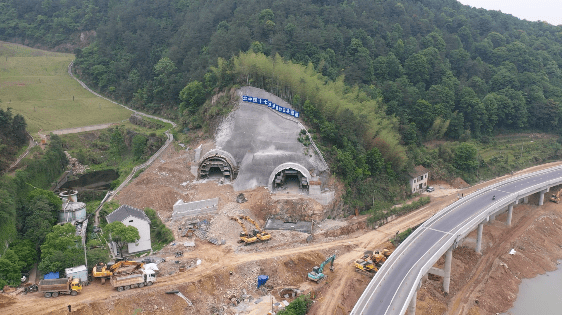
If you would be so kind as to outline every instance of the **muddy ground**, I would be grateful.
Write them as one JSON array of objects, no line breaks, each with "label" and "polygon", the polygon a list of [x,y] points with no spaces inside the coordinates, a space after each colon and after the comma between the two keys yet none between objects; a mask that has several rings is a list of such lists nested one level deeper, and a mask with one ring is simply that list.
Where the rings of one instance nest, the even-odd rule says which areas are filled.
[{"label": "muddy ground", "polygon": [[[287,288],[299,289],[303,293],[312,293],[315,301],[308,314],[348,314],[371,279],[354,271],[353,261],[361,256],[364,251],[392,247],[388,241],[395,233],[419,224],[458,198],[491,182],[470,187],[460,181],[452,183],[437,182],[429,183],[437,189],[429,194],[432,198],[431,203],[419,210],[395,220],[375,230],[367,228],[364,216],[322,221],[316,230],[312,242],[307,242],[305,233],[271,231],[273,239],[267,243],[242,246],[236,242],[240,228],[236,222],[226,219],[230,214],[250,214],[261,226],[268,216],[282,211],[305,212],[311,216],[335,210],[329,207],[323,207],[306,199],[278,200],[262,187],[245,193],[248,203],[234,203],[238,192],[234,192],[231,185],[208,181],[196,181],[190,170],[193,151],[177,150],[172,146],[151,166],[122,191],[116,199],[121,203],[140,208],[150,207],[156,210],[167,225],[175,232],[176,242],[156,254],[166,258],[167,262],[162,264],[157,283],[150,287],[119,292],[96,281],[83,289],[79,295],[47,299],[38,293],[23,295],[0,294],[0,309],[2,314],[68,314],[68,305],[72,305],[72,311],[81,314],[266,314],[276,302],[293,299],[284,297]],[[484,227],[483,256],[474,252],[474,233],[468,236],[463,245],[454,250],[450,294],[444,295],[441,288],[442,278],[430,276],[418,293],[417,314],[495,314],[509,309],[516,297],[520,281],[556,268],[556,260],[562,258],[562,209],[560,205],[549,202],[538,208],[536,196],[531,198],[529,204],[515,206],[512,228],[505,227],[505,213]],[[178,200],[191,201],[219,197],[219,214],[209,218],[212,233],[227,241],[220,247],[194,237],[195,247],[185,248],[182,243],[189,239],[179,237],[178,222],[171,221],[172,205]],[[333,253],[337,254],[334,273],[326,270],[327,280],[317,284],[306,280],[307,273]],[[256,289],[256,279],[259,274],[269,275],[270,279],[264,289]],[[165,294],[171,290],[178,290],[192,302],[192,306],[175,294]],[[173,256],[179,250],[185,251],[182,258]],[[508,253],[512,248],[516,250],[515,256]],[[186,271],[180,273],[180,267],[186,267]]]}]

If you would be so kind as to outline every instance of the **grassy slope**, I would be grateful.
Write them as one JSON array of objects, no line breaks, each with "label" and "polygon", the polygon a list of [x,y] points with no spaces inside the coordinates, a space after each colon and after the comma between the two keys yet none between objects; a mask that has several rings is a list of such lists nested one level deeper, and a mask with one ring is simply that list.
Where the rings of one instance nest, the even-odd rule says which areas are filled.
[{"label": "grassy slope", "polygon": [[28,131],[33,134],[41,130],[45,131],[107,123],[118,122],[128,118],[132,112],[95,96],[83,88],[67,74],[67,66],[75,57],[71,54],[46,52],[0,41],[0,106],[5,109],[11,106],[13,114],[20,114],[24,116],[28,125]]}]

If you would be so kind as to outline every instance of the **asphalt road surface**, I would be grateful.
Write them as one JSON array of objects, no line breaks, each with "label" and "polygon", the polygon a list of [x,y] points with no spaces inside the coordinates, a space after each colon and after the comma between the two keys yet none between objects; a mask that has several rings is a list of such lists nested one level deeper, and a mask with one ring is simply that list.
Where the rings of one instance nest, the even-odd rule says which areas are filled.
[{"label": "asphalt road surface", "polygon": [[[429,224],[421,226],[410,241],[406,241],[394,252],[399,255],[392,255],[373,279],[356,304],[351,314],[374,315],[389,315],[402,314],[407,310],[408,296],[421,276],[420,271],[427,262],[440,257],[451,245],[451,241],[455,239],[466,224],[473,224],[473,220],[489,207],[493,207],[495,203],[505,204],[507,198],[514,200],[512,194],[516,193],[551,180],[562,182],[562,168],[553,168],[546,172],[538,172],[517,177],[501,182],[497,186],[485,188],[478,193],[474,193],[455,202],[447,213]],[[548,198],[548,194],[545,194],[545,202]]]}]

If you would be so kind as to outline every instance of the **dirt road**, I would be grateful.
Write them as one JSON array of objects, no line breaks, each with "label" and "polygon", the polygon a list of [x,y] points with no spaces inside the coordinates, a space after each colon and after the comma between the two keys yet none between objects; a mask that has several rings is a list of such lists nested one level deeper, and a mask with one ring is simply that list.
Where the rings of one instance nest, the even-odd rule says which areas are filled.
[{"label": "dirt road", "polygon": [[[118,293],[107,284],[103,286],[97,282],[87,287],[77,296],[63,296],[48,300],[37,293],[16,296],[0,295],[0,307],[5,314],[68,314],[67,305],[82,314],[129,314],[139,312],[154,314],[236,314],[227,306],[230,294],[240,288],[245,288],[251,296],[261,296],[261,292],[255,289],[254,282],[256,274],[268,274],[271,278],[270,283],[277,288],[289,286],[299,287],[304,290],[313,290],[317,302],[312,307],[308,314],[348,314],[370,279],[355,272],[351,263],[366,251],[388,246],[387,240],[397,232],[421,223],[438,211],[457,199],[457,193],[447,196],[433,197],[431,203],[422,209],[395,220],[375,230],[361,230],[332,241],[317,240],[311,244],[269,251],[266,247],[254,247],[253,252],[233,250],[225,246],[219,247],[197,240],[197,249],[185,254],[184,259],[200,259],[201,264],[184,272],[171,275],[160,275],[156,284],[150,288],[136,289]],[[450,306],[450,314],[476,314],[468,312],[474,302],[474,296],[485,292],[487,278],[492,274],[489,270],[499,264],[496,258],[510,246],[513,238],[522,236],[541,215],[515,210],[514,224],[524,224],[501,232],[485,228],[485,235],[494,242],[494,237],[503,239],[498,247],[485,247],[485,256],[475,264],[472,272],[466,272],[467,267],[459,267],[463,252],[469,259],[474,251],[459,252],[455,250],[452,283],[452,294],[448,297],[439,296],[439,281],[429,282],[421,289],[419,309],[430,305],[433,311],[422,314],[442,314]],[[334,272],[327,271],[328,279],[323,283],[317,284],[306,281],[306,274],[314,265],[318,265],[329,253],[337,253]],[[171,289],[182,291],[195,305],[188,307],[185,302],[174,295],[164,294]],[[487,182],[462,190],[465,195],[492,182]],[[553,165],[546,165],[524,171],[528,172]],[[249,303],[245,311],[250,312],[253,303]],[[459,273],[461,278],[455,278],[455,272]]]}]

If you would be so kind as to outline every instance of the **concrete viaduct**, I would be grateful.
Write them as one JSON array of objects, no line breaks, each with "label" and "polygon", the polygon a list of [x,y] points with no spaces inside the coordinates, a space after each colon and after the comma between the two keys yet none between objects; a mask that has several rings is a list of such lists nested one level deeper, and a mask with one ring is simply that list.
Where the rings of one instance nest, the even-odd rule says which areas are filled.
[{"label": "concrete viaduct", "polygon": [[[539,205],[543,205],[545,196],[551,187],[562,184],[562,165],[535,172],[518,176],[513,176],[508,179],[481,189],[459,200],[440,211],[417,228],[395,251],[374,277],[359,299],[351,313],[355,315],[383,315],[403,315],[407,310],[409,315],[415,315],[417,292],[421,285],[421,280],[430,273],[439,275],[443,277],[443,290],[448,294],[450,282],[452,255],[452,251],[470,232],[477,230],[476,252],[481,252],[482,233],[485,223],[495,219],[498,214],[507,212],[506,226],[511,224],[514,205],[528,202],[528,196],[539,193]],[[439,269],[432,267],[442,255],[446,255],[444,269]]]}]

